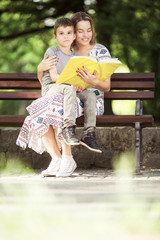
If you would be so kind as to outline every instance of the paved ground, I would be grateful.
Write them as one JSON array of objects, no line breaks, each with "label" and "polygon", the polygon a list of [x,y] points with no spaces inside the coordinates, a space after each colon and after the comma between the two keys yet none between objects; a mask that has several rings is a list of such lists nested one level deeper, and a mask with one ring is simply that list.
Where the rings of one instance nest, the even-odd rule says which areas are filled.
[{"label": "paved ground", "polygon": [[111,240],[118,239],[128,240],[146,239],[144,240],[160,239],[160,170],[145,171],[139,176],[119,172],[107,171],[103,169],[90,169],[88,170],[77,170],[72,177],[64,178],[58,178],[52,177],[44,178],[38,173],[33,173],[10,175],[5,174],[0,177],[0,240],[39,239],[62,239],[66,240],[93,239],[107,239]]}]

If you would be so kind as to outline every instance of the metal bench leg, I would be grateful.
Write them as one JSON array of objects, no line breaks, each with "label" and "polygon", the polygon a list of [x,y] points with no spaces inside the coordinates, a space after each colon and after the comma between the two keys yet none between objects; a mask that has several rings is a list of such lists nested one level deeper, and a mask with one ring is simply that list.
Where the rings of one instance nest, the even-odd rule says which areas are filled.
[{"label": "metal bench leg", "polygon": [[141,126],[139,122],[136,122],[135,125],[135,147],[136,159],[136,163],[135,167],[136,173],[140,173],[140,169],[142,164],[142,131]]}]

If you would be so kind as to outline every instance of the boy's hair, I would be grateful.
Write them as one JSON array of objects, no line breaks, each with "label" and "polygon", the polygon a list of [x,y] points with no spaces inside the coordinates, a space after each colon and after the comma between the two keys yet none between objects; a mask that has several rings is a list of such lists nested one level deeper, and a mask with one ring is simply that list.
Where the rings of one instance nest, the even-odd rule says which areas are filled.
[{"label": "boy's hair", "polygon": [[[95,29],[94,24],[92,19],[87,13],[83,12],[77,12],[73,14],[70,19],[71,19],[72,23],[73,21],[75,32],[76,30],[76,26],[78,22],[83,21],[89,21],[91,26],[92,34],[92,38],[90,42],[90,44],[94,44],[95,42]],[[74,44],[75,46],[75,42],[74,40]]]},{"label": "boy's hair", "polygon": [[57,19],[54,25],[54,34],[56,35],[58,27],[63,26],[64,27],[68,27],[69,26],[73,27],[74,30],[74,25],[72,21],[68,18],[60,18],[58,19]]}]

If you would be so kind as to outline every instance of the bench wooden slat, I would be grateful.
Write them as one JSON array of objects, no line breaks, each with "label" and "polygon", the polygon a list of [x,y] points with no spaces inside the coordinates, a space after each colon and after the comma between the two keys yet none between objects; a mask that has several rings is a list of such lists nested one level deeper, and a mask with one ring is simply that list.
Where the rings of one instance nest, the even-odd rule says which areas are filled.
[{"label": "bench wooden slat", "polygon": [[31,73],[0,73],[0,81],[9,80],[13,80],[17,79],[18,80],[23,80],[21,81],[26,80],[33,80],[37,81],[37,74]]},{"label": "bench wooden slat", "polygon": [[[119,89],[123,90],[127,89],[134,90],[138,90],[143,89],[150,90],[154,89],[155,85],[153,81],[149,81],[143,82],[145,81],[138,81],[135,85],[135,81],[118,81],[116,80],[111,82],[111,88],[112,90]],[[22,85],[22,81],[18,80],[9,80],[7,81],[0,81],[0,89],[40,89],[41,87],[41,86],[38,80],[37,81],[31,80],[24,80]]]},{"label": "bench wooden slat", "polygon": [[32,81],[34,80],[30,81],[23,81],[23,85],[21,80],[20,82],[19,80],[17,81],[10,80],[8,81],[1,81],[0,84],[0,89],[41,89],[41,86],[38,80],[36,81]]},{"label": "bench wooden slat", "polygon": [[[112,74],[112,80],[135,80],[137,81],[138,79],[146,81],[147,80],[153,80],[154,82],[155,77],[155,73],[151,72],[152,73],[116,73]],[[13,80],[17,79],[26,80],[31,79],[37,80],[37,74],[33,73],[0,73],[0,80],[6,80],[13,79]]]},{"label": "bench wooden slat", "polygon": [[[154,97],[154,93],[153,91],[147,92],[139,91],[137,92],[106,92],[105,95],[105,99],[122,100],[133,99],[131,100],[142,99],[153,99]],[[26,91],[22,92],[0,92],[0,99],[3,100],[9,100],[7,99],[14,100],[33,100],[38,98],[41,96],[41,92],[37,92]]]},{"label": "bench wooden slat", "polygon": [[142,91],[138,91],[136,92],[105,92],[104,95],[105,99],[121,100],[126,100],[133,99],[131,100],[142,99],[153,99],[154,97],[154,92],[152,91],[146,92]]},{"label": "bench wooden slat", "polygon": [[[134,126],[136,122],[140,122],[141,123],[146,125],[144,126],[152,126],[154,122],[153,116],[151,115],[136,116],[134,115],[123,115],[119,116],[115,115],[103,115],[101,116],[97,116],[97,121],[96,125],[99,126],[130,126]],[[83,126],[84,124],[84,118],[83,116],[79,118],[78,118],[76,122],[78,126]]]},{"label": "bench wooden slat", "polygon": [[24,122],[25,116],[19,115],[0,115],[0,126],[7,127],[21,127],[23,123]]},{"label": "bench wooden slat", "polygon": [[[120,116],[114,115],[104,115],[102,116],[97,116],[97,126],[118,126],[116,125],[123,126],[134,126],[135,122],[139,122],[146,125],[147,126],[152,126],[154,120],[152,115],[135,116],[133,115],[124,115]],[[10,126],[21,127],[24,121],[25,117],[26,116],[16,115],[0,115],[0,126]],[[79,117],[76,122],[78,126],[83,126],[84,124],[84,117]]]},{"label": "bench wooden slat", "polygon": [[155,73],[151,72],[152,73],[116,73],[112,74],[111,80],[112,78],[113,82],[115,80],[120,80],[118,81],[125,80],[133,80],[137,81],[141,80],[148,81],[146,80],[150,81],[150,80],[154,81],[155,77]]},{"label": "bench wooden slat", "polygon": [[22,92],[0,92],[0,99],[3,100],[34,100],[40,97],[41,97],[41,92],[33,92],[29,91],[26,91]]},{"label": "bench wooden slat", "polygon": [[125,80],[120,81],[114,80],[116,81],[111,81],[111,89],[114,90],[118,89],[125,90],[125,89],[132,90],[138,90],[142,89],[149,90],[153,90],[155,87],[155,83],[152,81],[141,81],[141,80],[136,82],[131,80],[132,81],[123,81]]}]

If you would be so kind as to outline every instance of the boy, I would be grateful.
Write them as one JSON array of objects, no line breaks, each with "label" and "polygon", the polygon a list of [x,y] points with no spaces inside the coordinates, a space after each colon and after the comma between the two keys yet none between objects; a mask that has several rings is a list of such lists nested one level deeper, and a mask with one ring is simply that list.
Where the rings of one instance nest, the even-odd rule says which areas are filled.
[{"label": "boy", "polygon": [[54,68],[50,69],[49,71],[45,71],[42,80],[42,96],[52,95],[58,93],[62,94],[64,96],[63,109],[64,107],[63,116],[64,127],[62,133],[65,142],[69,145],[79,145],[80,143],[76,136],[75,131],[75,121],[76,115],[75,111],[76,91],[74,87],[70,85],[62,84],[57,84],[55,83],[61,73],[66,65],[70,58],[76,54],[71,50],[71,45],[75,38],[74,28],[73,24],[70,19],[66,18],[61,18],[56,21],[54,28],[54,33],[53,37],[58,43],[59,45],[48,48],[45,54],[50,57],[56,55],[58,60],[59,60]]},{"label": "boy", "polygon": [[[58,41],[58,46],[52,47],[46,50],[45,56],[48,55],[48,57],[54,56],[58,55],[59,61],[55,67],[48,71],[45,71],[42,80],[42,96],[53,95],[51,94],[60,93],[64,95],[64,113],[63,117],[64,125],[64,130],[63,128],[62,133],[65,143],[71,145],[76,145],[80,144],[75,134],[75,107],[76,91],[79,88],[73,88],[72,86],[63,84],[54,84],[63,70],[70,58],[76,55],[74,51],[71,51],[71,45],[75,38],[74,29],[73,24],[70,19],[66,18],[62,18],[57,20],[54,26],[54,39]],[[91,150],[97,152],[101,152],[96,142],[95,136],[92,133],[94,129],[94,125],[96,124],[96,116],[94,120],[90,112],[93,112],[94,107],[96,113],[96,96],[93,92],[86,90],[81,92],[81,88],[79,93],[78,91],[77,95],[81,100],[84,104],[84,116],[85,120],[84,125],[87,130],[84,132],[85,140],[81,140],[81,144],[85,146]]]}]

